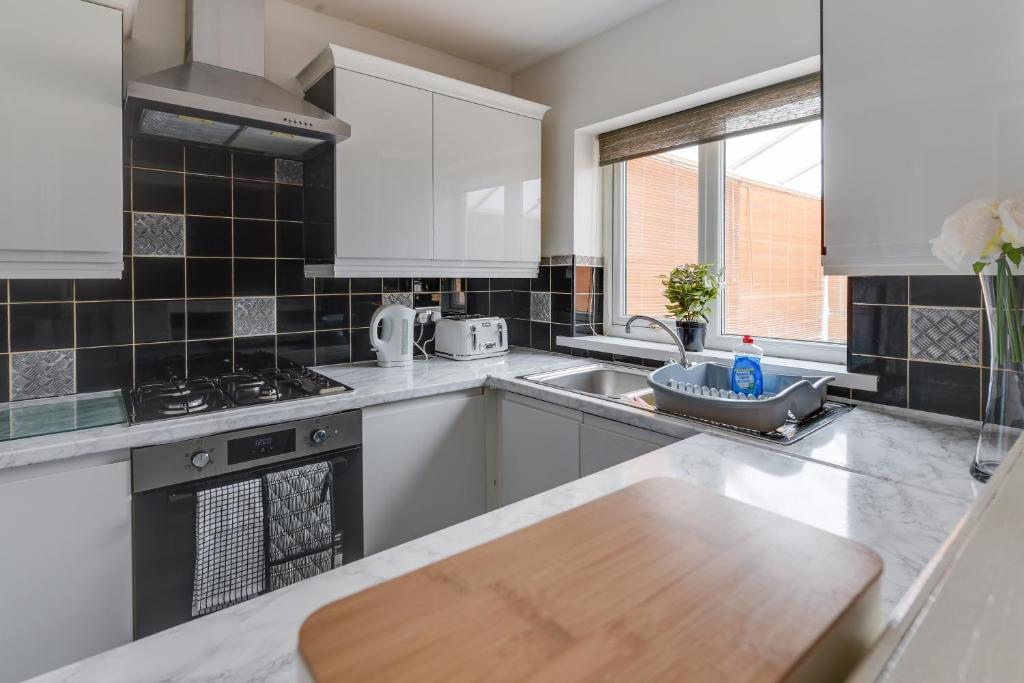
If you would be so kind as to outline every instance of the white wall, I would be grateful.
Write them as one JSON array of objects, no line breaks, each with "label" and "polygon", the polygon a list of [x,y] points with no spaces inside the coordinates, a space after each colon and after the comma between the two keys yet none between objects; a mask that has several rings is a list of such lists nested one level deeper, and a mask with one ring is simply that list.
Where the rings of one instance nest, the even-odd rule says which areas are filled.
[{"label": "white wall", "polygon": [[819,0],[670,0],[512,78],[515,95],[552,106],[543,124],[543,254],[550,255],[572,254],[601,255],[598,197],[599,179],[594,144],[595,133],[627,124],[626,120],[613,121],[617,117],[678,100],[676,111],[729,94],[708,89],[816,56],[819,51]]},{"label": "white wall", "polygon": [[[266,0],[266,77],[296,94],[302,92],[294,76],[330,42],[503,92],[511,92],[511,79],[507,75],[423,46],[279,0]],[[125,76],[130,80],[183,62],[185,46],[185,0],[140,0],[131,39],[125,42]]]}]

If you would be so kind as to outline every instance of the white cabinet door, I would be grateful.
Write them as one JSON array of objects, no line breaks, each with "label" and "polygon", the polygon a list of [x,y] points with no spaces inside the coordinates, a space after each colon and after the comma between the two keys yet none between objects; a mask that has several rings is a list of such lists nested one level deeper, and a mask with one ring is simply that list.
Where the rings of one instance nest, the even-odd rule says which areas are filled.
[{"label": "white cabinet door", "polygon": [[0,484],[0,542],[2,553],[0,575],[0,681],[18,681],[132,641],[132,614],[130,468],[128,461],[99,466]]},{"label": "white cabinet door", "polygon": [[363,413],[364,552],[369,555],[486,512],[486,444],[484,395],[477,390],[366,408]]},{"label": "white cabinet door", "polygon": [[1021,77],[1024,49],[1019,29],[1024,23],[1024,2],[892,2],[888,0],[825,0],[823,4],[823,97],[825,274],[950,274],[932,254],[928,240],[938,235],[944,219],[964,202],[975,198],[1021,196],[1024,182],[1024,83]]},{"label": "white cabinet door", "polygon": [[385,271],[389,261],[430,261],[432,246],[432,158],[431,93],[417,88],[338,68],[335,72],[335,101],[337,115],[352,126],[352,136],[337,147],[336,155],[336,247],[339,261],[351,259],[368,260]]},{"label": "white cabinet door", "polygon": [[434,94],[434,259],[450,261],[487,261],[510,264],[537,264],[540,254],[541,121],[446,96]]},{"label": "white cabinet door", "polygon": [[580,426],[580,476],[586,476],[645,454],[662,447],[675,443],[678,439],[647,430],[588,415],[584,415],[584,424]]},{"label": "white cabinet door", "polygon": [[500,453],[498,463],[499,500],[502,506],[550,489],[578,478],[580,473],[579,452],[579,429],[583,418],[580,412],[544,402],[512,394],[506,394],[500,408]]},{"label": "white cabinet door", "polygon": [[122,12],[80,0],[10,0],[3,5],[0,27],[0,208],[0,278],[120,277],[122,266],[122,127],[121,100],[122,76]]}]

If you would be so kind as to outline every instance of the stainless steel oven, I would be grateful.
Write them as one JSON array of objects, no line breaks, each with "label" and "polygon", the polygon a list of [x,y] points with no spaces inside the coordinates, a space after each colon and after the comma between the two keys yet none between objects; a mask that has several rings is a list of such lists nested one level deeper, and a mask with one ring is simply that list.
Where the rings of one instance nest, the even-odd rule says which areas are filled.
[{"label": "stainless steel oven", "polygon": [[[134,635],[137,639],[208,613],[196,607],[200,581],[211,575],[221,580],[224,597],[211,611],[272,590],[280,584],[271,572],[280,567],[288,569],[289,582],[362,557],[362,499],[361,414],[358,410],[132,450],[133,518],[132,526]],[[303,548],[301,543],[279,544],[275,535],[292,520],[307,520],[322,511],[321,544],[314,548]],[[281,479],[295,472],[307,477],[298,481],[307,485],[313,473],[324,490],[312,489],[275,502],[275,485],[295,494],[295,483]],[[253,580],[245,586],[240,585],[244,572],[251,572]],[[329,561],[330,567],[311,564],[310,559]],[[302,538],[309,540],[309,529],[300,529]],[[248,552],[244,567],[238,558]],[[274,566],[275,550],[281,562]]]}]

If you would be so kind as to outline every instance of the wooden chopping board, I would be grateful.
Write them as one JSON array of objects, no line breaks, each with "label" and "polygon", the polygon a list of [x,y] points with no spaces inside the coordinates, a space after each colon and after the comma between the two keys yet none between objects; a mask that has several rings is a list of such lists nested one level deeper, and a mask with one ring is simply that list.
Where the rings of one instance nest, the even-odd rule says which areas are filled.
[{"label": "wooden chopping board", "polygon": [[307,619],[300,630],[299,651],[307,672],[315,681],[468,681],[573,680],[753,682],[842,680],[880,629],[879,580],[883,563],[873,551],[856,543],[673,479],[651,479],[321,608]]}]

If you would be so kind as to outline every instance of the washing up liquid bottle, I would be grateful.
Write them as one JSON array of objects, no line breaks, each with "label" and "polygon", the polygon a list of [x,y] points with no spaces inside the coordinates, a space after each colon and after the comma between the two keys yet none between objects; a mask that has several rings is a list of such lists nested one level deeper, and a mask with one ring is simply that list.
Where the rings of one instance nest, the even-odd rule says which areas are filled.
[{"label": "washing up liquid bottle", "polygon": [[763,394],[763,378],[761,366],[761,359],[763,355],[763,349],[755,344],[751,336],[745,335],[741,343],[733,347],[734,359],[731,375],[731,383],[733,392],[757,396]]}]

